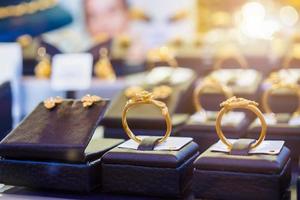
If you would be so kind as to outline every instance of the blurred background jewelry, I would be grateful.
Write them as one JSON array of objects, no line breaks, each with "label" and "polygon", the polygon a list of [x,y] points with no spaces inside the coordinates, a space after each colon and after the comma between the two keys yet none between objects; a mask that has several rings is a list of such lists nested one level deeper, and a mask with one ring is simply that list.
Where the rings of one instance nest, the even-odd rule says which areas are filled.
[{"label": "blurred background jewelry", "polygon": [[158,86],[154,87],[152,91],[153,95],[154,98],[160,100],[164,100],[166,99],[172,94],[173,90],[172,88],[166,85],[160,85],[162,86]]},{"label": "blurred background jewelry", "polygon": [[142,87],[138,86],[132,86],[128,88],[124,91],[125,96],[130,99],[131,98],[133,97],[138,93],[142,92],[144,89]]},{"label": "blurred background jewelry", "polygon": [[148,65],[147,69],[151,69],[155,67],[155,63],[165,63],[169,66],[174,67],[178,67],[178,64],[175,58],[175,57],[171,51],[167,46],[162,46],[162,47],[155,49],[150,50],[147,55],[147,61],[146,61]]},{"label": "blurred background jewelry", "polygon": [[193,98],[194,105],[197,112],[202,111],[204,111],[204,109],[201,104],[200,98],[207,89],[216,90],[217,92],[221,92],[226,98],[227,99],[233,96],[233,94],[230,88],[225,85],[220,83],[218,80],[213,77],[209,76],[210,77],[205,78],[205,80],[201,83],[194,89]]},{"label": "blurred background jewelry", "polygon": [[[269,104],[269,99],[272,94],[280,90],[287,90],[292,92],[297,95],[298,99],[300,99],[300,87],[298,84],[288,83],[281,81],[278,82],[273,84],[272,85],[272,86],[263,93],[262,98],[262,107],[265,113],[269,114],[273,113],[273,112]],[[298,116],[300,113],[300,103],[298,103],[298,106],[295,112],[294,112],[292,116]]]},{"label": "blurred background jewelry", "polygon": [[94,71],[97,77],[101,79],[108,80],[114,80],[116,79],[116,75],[112,65],[108,56],[108,50],[105,48],[101,48],[99,51],[100,57],[96,64],[95,63]]},{"label": "blurred background jewelry", "polygon": [[51,74],[51,64],[50,57],[47,53],[46,50],[47,49],[43,47],[39,47],[37,53],[38,57],[37,58],[39,61],[34,70],[36,78],[49,78]]},{"label": "blurred background jewelry", "polygon": [[31,14],[48,9],[49,9],[57,5],[58,0],[37,0],[26,3],[22,3],[14,5],[12,5],[4,7],[0,7],[0,19],[4,19],[10,17],[17,17],[29,14]]}]

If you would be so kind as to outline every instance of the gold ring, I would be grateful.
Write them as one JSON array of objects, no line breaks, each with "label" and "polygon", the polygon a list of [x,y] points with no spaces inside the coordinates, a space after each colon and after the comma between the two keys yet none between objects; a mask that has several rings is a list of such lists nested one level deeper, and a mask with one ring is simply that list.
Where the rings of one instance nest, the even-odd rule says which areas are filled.
[{"label": "gold ring", "polygon": [[222,66],[225,61],[230,59],[234,59],[239,64],[241,68],[245,69],[249,68],[246,60],[242,55],[236,54],[231,54],[233,55],[228,55],[222,56],[218,58],[217,59],[214,65],[213,66],[213,70],[217,70],[221,68],[222,68]]},{"label": "gold ring", "polygon": [[171,118],[169,114],[168,109],[165,103],[162,102],[154,99],[152,93],[146,91],[142,91],[127,101],[127,102],[123,110],[122,117],[122,123],[124,130],[130,139],[131,139],[137,142],[137,143],[141,143],[142,139],[136,136],[135,135],[131,130],[128,125],[126,116],[129,109],[135,106],[137,106],[143,104],[151,104],[159,108],[166,122],[166,130],[165,134],[158,142],[158,143],[162,143],[163,142],[170,136],[172,129],[172,125]]},{"label": "gold ring", "polygon": [[216,131],[220,140],[230,149],[232,148],[232,143],[229,142],[222,131],[221,126],[221,121],[224,114],[233,109],[235,109],[240,108],[249,110],[256,114],[259,119],[261,123],[261,130],[260,135],[257,141],[250,146],[250,148],[254,148],[258,146],[265,138],[267,129],[267,125],[263,115],[259,109],[257,108],[258,104],[256,102],[241,98],[237,98],[234,96],[220,104],[222,108],[218,114],[217,116],[216,123]]},{"label": "gold ring", "polygon": [[172,55],[172,54],[168,47],[164,46],[161,47],[157,49],[150,50],[147,55],[147,61],[148,65],[147,68],[150,69],[154,68],[155,67],[155,63],[160,62],[165,62],[169,65],[168,66],[176,68],[178,65],[177,61],[174,55]]},{"label": "gold ring", "polygon": [[[268,89],[264,91],[262,98],[262,106],[265,113],[273,113],[271,108],[268,102],[270,97],[273,92],[278,90],[281,89],[287,89],[294,92],[298,97],[299,100],[300,98],[300,86],[296,84],[288,83],[286,83],[282,81],[279,82],[275,84],[271,84],[273,85]],[[299,114],[300,114],[300,101],[298,104],[298,107],[294,113],[294,115]]]},{"label": "gold ring", "polygon": [[174,90],[170,87],[166,85],[160,85],[162,86],[157,86],[153,88],[152,93],[154,98],[158,100],[164,100],[168,99],[171,95],[173,91]]},{"label": "gold ring", "polygon": [[205,89],[210,88],[217,90],[217,91],[223,93],[226,98],[227,99],[233,96],[232,90],[228,87],[225,85],[221,84],[218,80],[214,78],[209,76],[200,84],[195,88],[193,95],[194,105],[197,112],[203,110],[204,110],[201,104],[200,99],[201,95],[204,93]]},{"label": "gold ring", "polygon": [[127,98],[129,99],[133,97],[138,93],[142,92],[144,89],[140,86],[132,86],[130,87],[126,89],[125,89],[124,93]]},{"label": "gold ring", "polygon": [[294,44],[293,48],[292,49],[289,54],[286,55],[283,60],[282,68],[285,69],[289,68],[291,63],[293,59],[300,59],[300,44]]}]

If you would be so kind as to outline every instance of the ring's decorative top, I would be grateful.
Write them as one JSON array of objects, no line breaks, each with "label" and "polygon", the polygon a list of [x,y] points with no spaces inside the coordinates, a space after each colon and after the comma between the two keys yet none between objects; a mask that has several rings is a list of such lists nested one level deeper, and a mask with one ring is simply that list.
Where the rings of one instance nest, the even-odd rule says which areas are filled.
[{"label": "ring's decorative top", "polygon": [[235,107],[242,107],[250,105],[256,106],[260,105],[257,102],[249,100],[242,98],[238,98],[234,96],[230,98],[220,104],[220,107],[228,108]]}]

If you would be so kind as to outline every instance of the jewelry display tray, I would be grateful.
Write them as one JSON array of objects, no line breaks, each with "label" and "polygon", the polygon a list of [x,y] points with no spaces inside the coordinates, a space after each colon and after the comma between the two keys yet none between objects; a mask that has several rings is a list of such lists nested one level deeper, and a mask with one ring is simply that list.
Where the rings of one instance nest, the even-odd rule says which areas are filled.
[{"label": "jewelry display tray", "polygon": [[1,141],[0,146],[0,182],[9,185],[69,191],[78,192],[89,192],[97,187],[101,186],[101,158],[104,153],[121,143],[124,140],[92,138],[95,130],[107,106],[108,101],[104,100],[95,103],[90,107],[84,108],[81,101],[65,100],[54,108],[50,110],[44,107],[43,103],[40,103],[31,114],[26,117],[18,126]]}]

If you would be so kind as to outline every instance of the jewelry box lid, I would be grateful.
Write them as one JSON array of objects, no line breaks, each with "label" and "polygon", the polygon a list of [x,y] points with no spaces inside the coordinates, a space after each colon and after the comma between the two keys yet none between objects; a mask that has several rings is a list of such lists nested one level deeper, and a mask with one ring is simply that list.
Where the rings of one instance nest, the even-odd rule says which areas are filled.
[{"label": "jewelry box lid", "polygon": [[[92,103],[94,104],[85,108],[80,100],[69,100],[64,100],[53,108],[48,109],[41,103],[13,130],[0,142],[0,156],[5,158],[43,160],[50,160],[70,162],[85,162],[88,156],[85,152],[85,150],[89,144],[96,128],[98,125],[109,102],[110,101],[101,99],[102,100]],[[100,153],[105,150],[100,148],[95,150]]]}]

